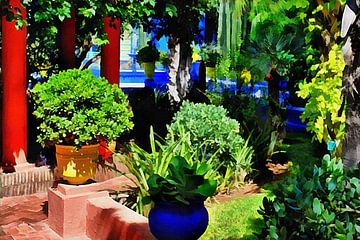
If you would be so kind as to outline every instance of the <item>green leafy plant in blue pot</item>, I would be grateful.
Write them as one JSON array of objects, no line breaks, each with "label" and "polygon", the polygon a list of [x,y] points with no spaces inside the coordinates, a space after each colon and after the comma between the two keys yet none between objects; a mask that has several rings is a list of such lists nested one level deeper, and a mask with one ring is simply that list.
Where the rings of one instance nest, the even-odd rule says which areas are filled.
[{"label": "green leafy plant in blue pot", "polygon": [[215,194],[217,186],[217,181],[212,179],[207,179],[206,174],[211,170],[211,166],[205,162],[195,162],[191,164],[182,156],[174,156],[171,159],[167,173],[164,177],[157,174],[152,174],[148,180],[150,198],[155,202],[154,208],[151,209],[149,216],[149,224],[151,231],[157,239],[198,239],[206,230],[208,223],[208,213],[204,205],[204,201],[209,197]]},{"label": "green leafy plant in blue pot", "polygon": [[137,210],[146,216],[149,215],[149,224],[151,231],[157,239],[196,239],[200,237],[206,229],[208,224],[208,214],[203,202],[209,197],[215,195],[217,189],[218,177],[217,169],[219,165],[215,160],[216,154],[207,154],[207,143],[205,142],[194,149],[191,143],[189,134],[182,130],[179,138],[170,142],[162,143],[154,139],[154,134],[151,128],[150,134],[151,152],[146,151],[135,144],[129,146],[130,153],[126,155],[118,155],[120,160],[126,165],[133,178],[138,187],[138,195]]}]

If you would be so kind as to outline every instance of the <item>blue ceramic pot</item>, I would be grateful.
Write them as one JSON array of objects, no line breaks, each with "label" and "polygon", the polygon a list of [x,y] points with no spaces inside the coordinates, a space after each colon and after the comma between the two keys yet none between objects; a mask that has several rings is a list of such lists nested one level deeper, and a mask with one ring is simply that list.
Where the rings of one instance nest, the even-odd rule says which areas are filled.
[{"label": "blue ceramic pot", "polygon": [[153,235],[159,240],[195,240],[199,238],[205,231],[207,227],[208,223],[208,213],[205,207],[203,202],[194,202],[189,205],[179,203],[157,202],[151,210],[149,214],[149,223],[150,229]]}]

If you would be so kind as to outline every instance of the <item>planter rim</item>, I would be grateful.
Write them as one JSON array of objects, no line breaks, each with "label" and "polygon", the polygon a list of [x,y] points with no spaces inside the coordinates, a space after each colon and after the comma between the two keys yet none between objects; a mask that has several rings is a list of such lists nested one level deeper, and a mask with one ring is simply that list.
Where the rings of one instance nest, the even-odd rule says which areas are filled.
[{"label": "planter rim", "polygon": [[191,204],[187,204],[177,201],[169,202],[171,201],[164,201],[160,200],[158,201],[154,201],[155,205],[164,206],[187,206],[185,207],[192,206],[204,206],[204,201],[202,200],[194,200],[189,203]]},{"label": "planter rim", "polygon": [[[66,148],[71,149],[69,148],[73,149],[77,147],[73,145],[71,145],[55,144],[56,147]],[[100,146],[100,144],[96,143],[98,144],[95,144],[83,145],[78,148],[81,149],[92,148],[96,146]]]}]

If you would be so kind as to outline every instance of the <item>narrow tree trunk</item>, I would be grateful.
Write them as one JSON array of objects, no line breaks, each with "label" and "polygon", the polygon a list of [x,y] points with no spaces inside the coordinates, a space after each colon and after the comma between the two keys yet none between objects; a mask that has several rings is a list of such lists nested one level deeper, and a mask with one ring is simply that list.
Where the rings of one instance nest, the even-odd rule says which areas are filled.
[{"label": "narrow tree trunk", "polygon": [[173,104],[178,103],[183,99],[184,99],[187,94],[189,90],[190,72],[192,62],[191,53],[192,51],[190,45],[185,43],[180,43],[179,39],[170,36],[168,45],[170,50],[170,56],[169,75],[168,73],[169,78],[168,89],[170,100]]},{"label": "narrow tree trunk", "polygon": [[358,165],[360,161],[360,46],[360,18],[353,25],[350,35],[351,45],[344,45],[343,50],[346,65],[344,72],[343,82],[345,93],[345,98],[347,102],[346,119],[346,129],[345,140],[343,146],[343,160],[346,168],[354,167]]}]

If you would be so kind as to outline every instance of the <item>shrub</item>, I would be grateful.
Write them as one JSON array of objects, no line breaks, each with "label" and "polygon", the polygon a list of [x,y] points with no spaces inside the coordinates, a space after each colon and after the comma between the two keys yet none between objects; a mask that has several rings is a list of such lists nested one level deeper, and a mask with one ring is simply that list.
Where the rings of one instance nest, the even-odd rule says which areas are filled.
[{"label": "shrub", "polygon": [[182,134],[182,131],[190,134],[190,139],[191,143],[195,148],[206,142],[208,147],[209,154],[213,154],[217,151],[219,152],[217,155],[223,166],[219,168],[219,172],[223,178],[221,182],[221,188],[228,188],[243,181],[245,175],[251,171],[253,149],[244,140],[240,135],[240,129],[239,124],[236,120],[232,119],[227,116],[228,112],[222,107],[200,103],[196,104],[185,101],[180,108],[180,110],[176,113],[170,126],[168,126],[169,132],[167,139],[177,140]]},{"label": "shrub", "polygon": [[230,117],[237,120],[243,130],[242,136],[247,139],[254,150],[253,163],[252,167],[260,171],[260,174],[270,174],[266,166],[266,161],[269,156],[268,154],[270,149],[270,143],[275,143],[271,141],[271,137],[274,130],[274,126],[272,123],[272,119],[269,117],[268,110],[262,107],[262,99],[258,100],[252,96],[244,95],[223,94],[222,106],[229,112]]},{"label": "shrub", "polygon": [[199,54],[201,58],[205,63],[207,67],[215,67],[220,58],[220,55],[217,48],[214,44],[206,44],[201,47],[200,50]]},{"label": "shrub", "polygon": [[[303,82],[299,84],[298,96],[304,99],[308,99],[304,113],[300,116],[303,121],[308,120],[307,126],[307,130],[314,134],[314,138],[321,142],[327,143],[330,140],[339,141],[343,140],[345,132],[345,116],[344,111],[339,117],[338,112],[342,103],[341,93],[342,85],[342,72],[345,66],[340,47],[335,44],[329,54],[329,59],[319,64],[311,66],[311,69],[317,73],[310,83]],[[342,151],[340,147],[338,151]]]},{"label": "shrub", "polygon": [[271,200],[265,196],[263,203],[263,207],[259,212],[263,218],[265,227],[262,230],[260,238],[273,239],[355,239],[360,233],[360,185],[359,172],[345,173],[343,167],[341,160],[333,159],[328,155],[323,158],[321,166],[307,167],[274,188],[275,199]]},{"label": "shrub", "polygon": [[84,145],[97,143],[99,137],[109,141],[113,140],[126,131],[134,127],[131,119],[133,115],[129,107],[126,96],[117,85],[109,84],[107,80],[103,78],[97,78],[88,70],[83,71],[74,69],[61,72],[49,78],[48,82],[37,84],[31,92],[35,105],[35,109],[33,113],[40,123],[37,141],[43,145],[60,144],[80,146]]},{"label": "shrub", "polygon": [[241,147],[244,143],[244,139],[240,135],[240,128],[239,124],[236,120],[232,119],[227,116],[227,111],[222,107],[200,103],[195,104],[188,101],[185,101],[180,108],[180,110],[176,113],[170,126],[168,126],[169,130],[173,133],[175,138],[179,138],[181,129],[184,128],[184,131],[190,133],[191,143],[197,146],[201,145],[204,142],[208,142],[210,149],[214,152],[220,149],[220,153],[228,156],[235,152],[237,148]]}]

